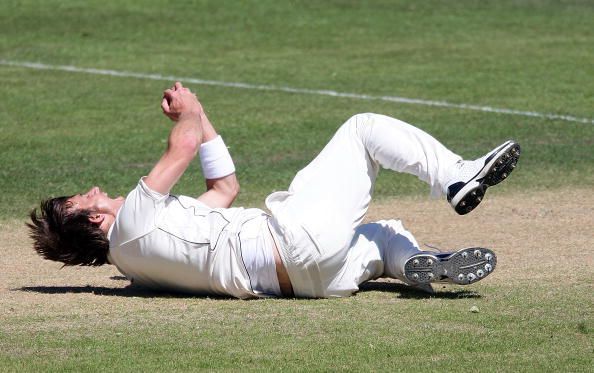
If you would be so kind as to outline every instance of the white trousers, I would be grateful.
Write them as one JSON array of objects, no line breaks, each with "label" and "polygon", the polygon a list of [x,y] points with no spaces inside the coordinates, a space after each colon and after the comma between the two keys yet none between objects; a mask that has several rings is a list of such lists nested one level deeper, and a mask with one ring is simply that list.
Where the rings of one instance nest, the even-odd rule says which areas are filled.
[{"label": "white trousers", "polygon": [[438,196],[444,192],[449,170],[460,158],[427,133],[402,121],[382,115],[368,113],[355,115],[342,125],[331,140],[314,160],[296,175],[287,192],[272,193],[265,202],[273,214],[273,224],[281,238],[281,254],[297,296],[316,297],[347,296],[358,290],[358,285],[371,279],[386,276],[403,280],[403,262],[419,250],[416,240],[397,220],[385,220],[361,225],[372,197],[375,180],[381,167],[395,171],[413,174],[430,185],[433,195]]}]

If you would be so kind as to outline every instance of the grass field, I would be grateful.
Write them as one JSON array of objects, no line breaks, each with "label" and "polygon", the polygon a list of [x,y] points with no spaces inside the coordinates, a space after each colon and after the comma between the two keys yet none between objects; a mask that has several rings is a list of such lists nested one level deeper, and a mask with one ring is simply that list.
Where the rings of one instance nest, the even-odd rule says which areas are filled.
[{"label": "grass field", "polygon": [[[14,64],[0,64],[0,248],[0,371],[69,370],[186,370],[199,368],[319,370],[380,370],[591,371],[593,364],[593,292],[594,152],[594,5],[591,1],[267,1],[189,1],[164,3],[155,1],[4,1],[0,5],[0,59]],[[583,122],[382,101],[192,84],[233,154],[242,186],[239,205],[261,206],[268,192],[285,189],[296,171],[310,161],[343,121],[356,112],[379,112],[414,123],[468,159],[479,155],[509,137],[521,142],[523,153],[519,167],[507,183],[489,192],[489,200],[469,217],[456,217],[439,201],[426,201],[427,187],[410,176],[382,173],[370,218],[400,217],[420,241],[448,247],[483,244],[494,247],[502,257],[498,273],[469,288],[446,287],[430,298],[392,282],[371,283],[355,297],[338,300],[279,300],[243,301],[158,294],[133,288],[112,268],[64,269],[35,257],[23,226],[27,213],[44,196],[76,193],[97,183],[111,194],[126,194],[160,157],[170,125],[158,109],[161,93],[172,82],[21,67],[24,61],[250,84],[431,100],[582,118]],[[197,163],[175,188],[176,193],[194,195],[204,188]],[[476,304],[480,313],[468,312]]]}]

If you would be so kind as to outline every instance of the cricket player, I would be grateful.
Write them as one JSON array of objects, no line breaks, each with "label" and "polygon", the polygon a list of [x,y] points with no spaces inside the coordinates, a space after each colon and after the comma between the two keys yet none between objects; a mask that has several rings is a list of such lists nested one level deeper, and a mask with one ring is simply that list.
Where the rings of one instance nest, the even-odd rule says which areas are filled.
[{"label": "cricket player", "polygon": [[[111,263],[133,283],[152,288],[196,294],[226,295],[244,299],[263,297],[297,297],[320,298],[349,296],[356,292],[362,283],[381,277],[395,278],[415,288],[431,291],[431,283],[442,281],[463,285],[471,284],[488,276],[496,267],[496,253],[486,248],[471,248],[449,253],[421,251],[413,235],[396,219],[362,224],[371,199],[374,184],[380,168],[412,174],[429,184],[433,195],[444,195],[458,214],[467,214],[480,203],[487,189],[505,179],[515,167],[520,154],[519,144],[509,140],[477,160],[466,161],[423,131],[399,120],[378,114],[358,114],[347,120],[315,159],[295,176],[287,191],[271,193],[266,200],[268,211],[231,206],[239,191],[234,164],[226,146],[211,124],[196,96],[178,82],[163,93],[162,110],[174,123],[166,150],[154,167],[126,197],[112,198],[96,186],[85,193],[44,200],[39,211],[33,210],[28,225],[35,249],[44,258],[70,265],[96,266]],[[198,154],[208,190],[197,198],[172,195],[170,191]]]}]

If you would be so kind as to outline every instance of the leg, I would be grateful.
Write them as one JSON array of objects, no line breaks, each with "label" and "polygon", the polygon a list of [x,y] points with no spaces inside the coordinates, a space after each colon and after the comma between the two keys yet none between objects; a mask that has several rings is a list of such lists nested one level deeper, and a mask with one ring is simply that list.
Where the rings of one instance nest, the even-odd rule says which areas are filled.
[{"label": "leg", "polygon": [[[475,198],[474,191],[496,183],[492,176],[502,172],[501,179],[505,178],[506,168],[513,168],[519,154],[512,154],[517,144],[507,143],[477,161],[461,162],[461,158],[449,150],[428,134],[417,128],[396,119],[376,114],[358,114],[349,119],[339,130],[318,156],[305,168],[297,174],[288,191],[273,193],[265,201],[274,216],[279,232],[285,239],[282,256],[297,295],[310,296],[341,296],[356,290],[358,284],[378,274],[372,247],[370,253],[363,253],[364,259],[355,261],[357,266],[364,262],[363,268],[354,268],[355,279],[346,275],[344,283],[340,278],[348,264],[353,236],[363,220],[370,202],[374,184],[380,166],[394,171],[410,173],[429,184],[434,195],[447,192],[456,194],[453,198],[461,201],[455,207],[468,200],[466,194]],[[376,251],[384,265],[384,273],[391,277],[402,278],[402,259],[419,252],[413,237],[400,234],[409,241],[395,246],[406,249]],[[503,172],[500,165],[504,157],[508,159]],[[468,172],[475,176],[466,179]],[[468,180],[460,185],[459,180]]]},{"label": "leg", "polygon": [[399,220],[383,220],[359,226],[356,230],[347,254],[345,264],[329,284],[327,294],[344,296],[349,295],[357,291],[361,283],[381,277],[388,277],[397,279],[420,291],[434,293],[430,283],[435,282],[447,282],[463,285],[471,284],[483,279],[495,270],[497,262],[496,254],[489,249],[477,247],[464,249],[454,252],[440,253],[420,251],[418,244],[412,234],[403,227]]},{"label": "leg", "polygon": [[267,204],[275,216],[284,216],[293,223],[303,226],[317,243],[321,256],[331,256],[340,261],[344,259],[335,255],[348,246],[355,230],[362,222],[370,202],[374,183],[380,166],[399,172],[409,173],[430,184],[433,193],[437,195],[444,191],[449,169],[461,159],[428,134],[406,123],[386,116],[374,114],[357,114],[343,124],[332,139],[317,157],[304,169],[297,174],[289,189],[290,195],[279,198],[273,194],[267,200]]},{"label": "leg", "polygon": [[347,295],[357,291],[360,284],[381,277],[391,277],[408,283],[404,271],[404,266],[407,259],[420,252],[418,244],[412,234],[404,228],[399,220],[384,220],[361,225],[356,230],[349,248],[345,263],[340,272],[333,280],[328,287],[329,293]]},{"label": "leg", "polygon": [[[358,285],[368,275],[382,275],[371,269],[365,275],[359,267],[345,276],[344,283],[340,278],[349,259],[350,246],[355,230],[362,223],[371,199],[374,184],[380,166],[401,172],[408,172],[429,183],[436,194],[444,190],[447,170],[460,159],[431,136],[420,130],[399,120],[376,114],[360,114],[352,117],[342,126],[323,150],[308,166],[298,173],[291,184],[288,192],[277,192],[270,195],[265,202],[275,218],[271,221],[278,235],[283,238],[281,245],[281,256],[289,274],[296,295],[310,297],[346,296],[358,289]],[[363,252],[364,261],[371,264],[373,253]],[[353,274],[360,277],[352,279]]]}]

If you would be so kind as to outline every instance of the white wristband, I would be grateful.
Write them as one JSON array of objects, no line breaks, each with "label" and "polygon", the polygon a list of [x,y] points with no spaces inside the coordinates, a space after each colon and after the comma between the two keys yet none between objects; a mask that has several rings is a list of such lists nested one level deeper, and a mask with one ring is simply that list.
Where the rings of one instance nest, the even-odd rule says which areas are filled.
[{"label": "white wristband", "polygon": [[201,144],[199,154],[204,177],[207,179],[215,179],[227,176],[235,172],[235,166],[227,148],[221,136],[217,136],[217,137],[207,142]]}]

